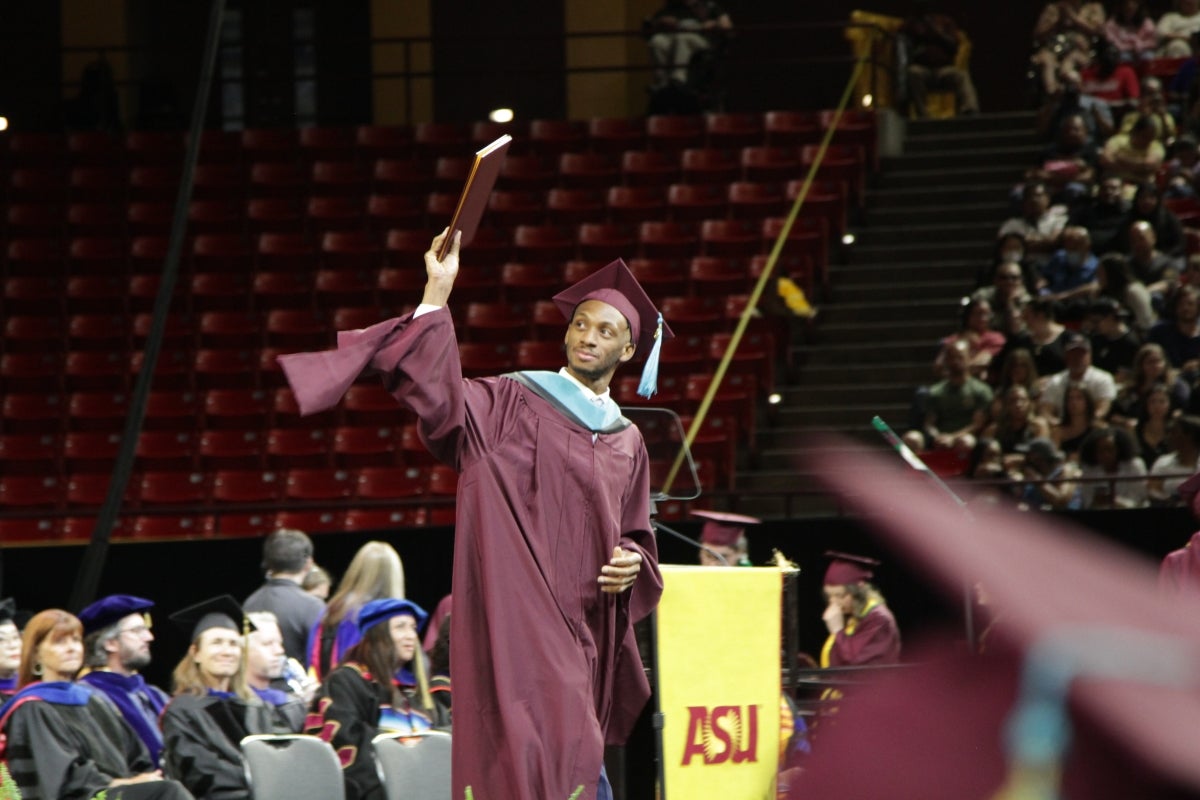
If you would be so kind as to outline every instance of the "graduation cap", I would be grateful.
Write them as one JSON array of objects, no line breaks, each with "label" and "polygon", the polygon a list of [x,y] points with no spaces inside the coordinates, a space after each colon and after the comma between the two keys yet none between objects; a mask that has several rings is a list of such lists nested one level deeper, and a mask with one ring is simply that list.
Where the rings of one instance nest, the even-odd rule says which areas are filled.
[{"label": "graduation cap", "polygon": [[396,598],[383,598],[368,602],[361,608],[357,617],[357,623],[360,635],[376,625],[399,615],[406,614],[413,616],[416,620],[418,629],[422,628],[429,615],[420,606],[408,600]]},{"label": "graduation cap", "polygon": [[87,635],[112,625],[130,614],[147,611],[155,606],[152,601],[131,595],[115,594],[99,599],[86,607],[77,615],[83,627],[84,634]]},{"label": "graduation cap", "polygon": [[832,559],[825,573],[823,584],[830,586],[840,586],[856,584],[860,581],[870,580],[874,574],[873,568],[879,566],[881,562],[867,557],[833,551],[827,551],[824,555]]},{"label": "graduation cap", "polygon": [[706,510],[692,510],[692,515],[706,520],[703,526],[700,539],[702,543],[712,546],[736,547],[739,541],[745,534],[745,526],[750,525],[761,524],[761,520],[757,518],[734,513]]},{"label": "graduation cap", "polygon": [[872,530],[910,560],[957,602],[965,581],[984,585],[997,618],[983,655],[965,654],[959,643],[925,650],[909,666],[851,693],[839,704],[836,725],[820,727],[821,742],[792,786],[792,797],[846,797],[1065,798],[1196,797],[1200,792],[1200,754],[1194,734],[1200,714],[1200,600],[1186,595],[1166,602],[1158,590],[1153,562],[1088,533],[1070,529],[1056,517],[998,506],[973,508],[971,518],[924,477],[876,457],[830,448],[813,453],[822,465],[819,478],[872,523]]},{"label": "graduation cap", "polygon": [[663,320],[662,315],[623,261],[617,259],[554,296],[553,300],[568,321],[573,317],[576,307],[584,301],[595,300],[606,303],[619,311],[629,324],[632,342],[636,345],[636,353],[646,353],[646,363],[637,393],[648,398],[656,392],[659,353],[663,340],[675,337],[673,333]]},{"label": "graduation cap", "polygon": [[203,632],[215,628],[229,629],[243,635],[257,630],[246,616],[242,608],[231,595],[220,595],[200,602],[171,614],[169,619],[191,637],[190,641],[195,642]]}]

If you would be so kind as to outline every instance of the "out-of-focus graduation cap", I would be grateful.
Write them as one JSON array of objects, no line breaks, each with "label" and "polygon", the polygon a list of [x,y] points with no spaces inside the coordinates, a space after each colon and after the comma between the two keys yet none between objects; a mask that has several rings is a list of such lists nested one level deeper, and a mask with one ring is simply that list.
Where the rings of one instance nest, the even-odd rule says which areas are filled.
[{"label": "out-of-focus graduation cap", "polygon": [[147,611],[155,606],[152,601],[131,595],[115,594],[97,600],[80,611],[78,618],[82,624],[85,635],[90,634],[114,624],[128,615]]},{"label": "out-of-focus graduation cap", "polygon": [[879,566],[881,562],[867,557],[833,551],[826,551],[825,556],[831,559],[824,576],[823,583],[829,586],[839,586],[850,585],[869,580],[874,576],[874,568]]},{"label": "out-of-focus graduation cap", "polygon": [[236,631],[240,634],[252,632],[256,629],[246,616],[242,608],[231,595],[221,595],[200,602],[171,614],[169,619],[190,637],[190,641],[195,642],[202,633],[210,629],[219,628]]},{"label": "out-of-focus graduation cap", "polygon": [[728,512],[705,510],[692,510],[692,515],[706,520],[703,526],[700,539],[703,544],[730,547],[736,547],[739,540],[745,535],[745,526],[760,524],[761,520],[754,517]]},{"label": "out-of-focus graduation cap", "polygon": [[622,259],[617,259],[554,296],[553,300],[567,320],[571,319],[577,306],[587,300],[601,301],[617,309],[626,319],[630,327],[631,339],[636,346],[636,353],[645,355],[646,361],[639,393],[648,398],[656,391],[659,352],[663,340],[673,338],[673,333],[654,304]]},{"label": "out-of-focus graduation cap", "polygon": [[984,655],[963,655],[961,648],[924,652],[914,665],[846,696],[840,705],[836,724],[824,729],[801,778],[792,784],[792,797],[997,798],[1171,798],[1200,796],[1200,749],[1194,736],[1200,713],[1200,601],[1186,595],[1167,602],[1159,595],[1153,563],[1110,543],[1066,527],[1051,516],[997,507],[976,509],[971,519],[925,478],[881,459],[832,448],[819,450],[822,480],[873,523],[873,529],[957,599],[966,581],[984,585],[998,618]]},{"label": "out-of-focus graduation cap", "polygon": [[418,605],[409,600],[396,598],[383,598],[368,602],[361,608],[357,617],[357,623],[360,634],[364,634],[369,629],[382,622],[403,614],[411,615],[416,619],[418,630],[423,627],[428,617],[427,613]]}]

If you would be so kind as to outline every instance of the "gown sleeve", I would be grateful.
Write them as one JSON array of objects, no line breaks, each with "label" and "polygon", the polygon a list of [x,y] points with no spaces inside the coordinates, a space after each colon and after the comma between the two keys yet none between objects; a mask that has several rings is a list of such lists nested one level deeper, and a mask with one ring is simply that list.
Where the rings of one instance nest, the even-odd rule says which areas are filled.
[{"label": "gown sleeve", "polygon": [[20,788],[28,793],[45,797],[85,800],[106,788],[112,778],[101,771],[88,754],[80,750],[71,728],[56,712],[53,705],[44,701],[32,700],[24,703],[15,709],[6,727],[8,737],[7,756],[12,776]]},{"label": "gown sleeve", "polygon": [[855,666],[892,663],[899,651],[898,631],[889,615],[877,612],[868,614],[859,620],[852,635],[847,635],[844,629],[834,635],[830,659],[831,664],[837,666]]},{"label": "gown sleeve", "polygon": [[372,741],[378,729],[379,704],[372,685],[360,676],[352,667],[342,667],[331,672],[314,703],[305,725],[305,733],[318,736],[332,745],[342,766],[346,790],[346,800],[382,800],[384,793],[376,771]]}]

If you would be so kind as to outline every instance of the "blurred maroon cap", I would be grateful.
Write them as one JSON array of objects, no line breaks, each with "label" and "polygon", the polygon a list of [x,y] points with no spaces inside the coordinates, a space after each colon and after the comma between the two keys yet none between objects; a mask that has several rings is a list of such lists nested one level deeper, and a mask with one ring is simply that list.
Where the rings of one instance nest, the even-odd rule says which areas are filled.
[{"label": "blurred maroon cap", "polygon": [[827,551],[824,555],[832,559],[824,575],[823,584],[829,586],[837,586],[852,585],[862,581],[870,580],[874,575],[873,568],[880,565],[880,561],[862,556],[832,551]]},{"label": "blurred maroon cap", "polygon": [[692,515],[706,520],[701,533],[701,543],[712,546],[737,547],[738,542],[745,533],[745,526],[750,525],[761,524],[761,520],[754,517],[728,512],[705,510],[692,510]]},{"label": "blurred maroon cap", "polygon": [[[815,450],[822,480],[848,504],[873,522],[873,529],[959,603],[963,586],[981,583],[998,618],[983,656],[943,647],[914,657],[914,664],[846,696],[831,724],[819,720],[803,778],[793,783],[790,797],[994,798],[1016,775],[1014,742],[1026,747],[1053,737],[1053,724],[1014,727],[1014,719],[1052,719],[1065,713],[1070,737],[1061,758],[1061,783],[1051,795],[1070,799],[1200,797],[1200,741],[1195,734],[1200,716],[1200,600],[1188,595],[1165,601],[1158,589],[1155,563],[1049,516],[1002,507],[977,509],[970,517],[927,479],[896,462],[851,451],[843,445]],[[1048,674],[1061,682],[1062,702],[1050,702],[1046,716],[1014,716]],[[1012,738],[1014,729],[1037,735]]]}]

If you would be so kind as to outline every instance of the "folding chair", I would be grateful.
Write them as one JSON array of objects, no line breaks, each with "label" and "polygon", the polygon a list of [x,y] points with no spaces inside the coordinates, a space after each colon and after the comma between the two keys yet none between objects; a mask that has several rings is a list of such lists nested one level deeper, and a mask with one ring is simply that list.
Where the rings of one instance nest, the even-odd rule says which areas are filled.
[{"label": "folding chair", "polygon": [[552,119],[532,119],[529,124],[529,141],[533,152],[553,156],[583,150],[588,134],[586,123],[574,120]]},{"label": "folding chair", "polygon": [[645,143],[645,132],[643,120],[620,117],[598,117],[588,120],[588,137],[591,148],[594,152],[609,152],[618,153],[642,148]]},{"label": "folding chair", "polygon": [[735,180],[739,171],[739,164],[737,159],[727,151],[719,148],[688,148],[681,154],[681,163],[683,182],[690,184],[715,184],[722,188],[731,181]]},{"label": "folding chair", "polygon": [[354,148],[368,161],[387,158],[395,159],[409,157],[412,152],[412,132],[410,127],[399,125],[361,125],[354,129]]},{"label": "folding chair", "polygon": [[661,218],[665,209],[664,195],[661,187],[612,186],[607,190],[606,203],[609,219],[613,222],[640,222],[646,219]]},{"label": "folding chair", "polygon": [[253,735],[242,739],[240,745],[246,768],[247,780],[255,798],[288,798],[292,800],[340,800],[345,797],[345,787],[340,761],[329,743],[315,736],[299,734],[281,735]]},{"label": "folding chair", "polygon": [[[299,233],[304,230],[305,218],[300,204],[295,197],[268,197],[264,198],[251,198],[246,202],[245,215],[248,228],[252,234],[276,234]],[[263,251],[259,248],[260,257]]]},{"label": "folding chair", "polygon": [[763,116],[759,114],[745,113],[707,113],[704,118],[707,143],[709,147],[735,148],[763,143],[765,133]]},{"label": "folding chair", "polygon": [[620,178],[620,166],[615,157],[605,154],[568,152],[561,155],[559,159],[560,184],[568,188],[577,188],[604,189],[619,182]]},{"label": "folding chair", "polygon": [[[603,196],[597,188],[555,188],[546,193],[544,214],[549,223],[556,225],[572,225],[595,220],[602,216],[604,205]],[[532,217],[525,224],[536,224],[539,220]],[[538,207],[542,205],[539,200]]]},{"label": "folding chair", "polygon": [[621,160],[621,172],[624,184],[628,186],[651,186],[664,187],[679,180],[680,172],[680,159],[678,153],[667,153],[652,151],[630,150],[623,152]]},{"label": "folding chair", "polygon": [[703,142],[705,134],[704,118],[698,115],[678,115],[661,114],[648,116],[646,120],[646,138],[650,149],[677,151],[698,146]]},{"label": "folding chair", "polygon": [[425,733],[404,735],[382,734],[375,737],[373,741],[377,768],[385,789],[387,800],[402,800],[406,798],[419,798],[423,800],[451,800],[450,760],[451,756],[451,737],[449,733],[431,731]]}]

